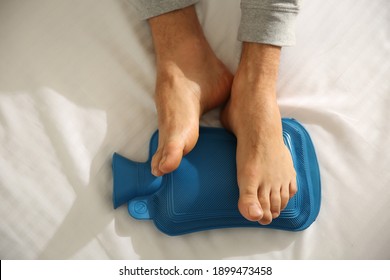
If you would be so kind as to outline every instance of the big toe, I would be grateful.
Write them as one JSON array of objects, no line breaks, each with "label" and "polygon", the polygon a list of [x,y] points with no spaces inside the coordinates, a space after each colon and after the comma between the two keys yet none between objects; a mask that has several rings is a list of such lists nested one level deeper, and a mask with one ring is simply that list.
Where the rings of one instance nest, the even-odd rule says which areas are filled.
[{"label": "big toe", "polygon": [[243,188],[240,188],[240,196],[238,203],[238,207],[240,212],[243,217],[250,221],[258,221],[262,218],[264,213],[259,203],[259,202],[256,191],[249,188],[246,190],[241,190]]},{"label": "big toe", "polygon": [[180,164],[181,160],[183,156],[184,144],[179,141],[170,141],[164,146],[161,160],[159,164],[159,170],[165,174],[165,173],[169,173],[177,169]]},{"label": "big toe", "polygon": [[152,162],[152,173],[156,176],[160,176],[171,172],[178,168],[179,165],[183,156],[184,144],[180,141],[174,140],[170,140],[163,144],[162,144],[153,157]]}]

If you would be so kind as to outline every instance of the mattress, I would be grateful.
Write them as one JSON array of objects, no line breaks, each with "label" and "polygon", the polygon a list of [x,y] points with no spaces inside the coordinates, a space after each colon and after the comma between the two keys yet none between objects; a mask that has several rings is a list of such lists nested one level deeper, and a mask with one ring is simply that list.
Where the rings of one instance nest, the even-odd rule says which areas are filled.
[{"label": "mattress", "polygon": [[[309,132],[315,146],[321,174],[322,192],[321,209],[316,221],[303,232],[289,232],[260,228],[241,228],[210,230],[175,237],[167,236],[156,230],[152,222],[139,221],[129,217],[126,206],[113,210],[111,156],[115,151],[136,161],[147,161],[149,138],[157,128],[157,117],[153,99],[156,74],[153,47],[149,28],[145,21],[139,21],[135,12],[126,0],[104,1],[83,0],[53,1],[47,0],[25,1],[1,0],[0,8],[0,259],[390,259],[390,134],[390,2],[386,0],[304,1],[296,26],[297,42],[295,46],[283,48],[277,91],[282,116],[299,120]],[[196,5],[199,18],[210,44],[217,55],[234,74],[239,60],[241,44],[236,39],[240,18],[240,1],[234,0],[224,1],[224,8],[220,9],[221,1],[203,0]],[[217,108],[201,119],[202,126],[220,127]]]}]

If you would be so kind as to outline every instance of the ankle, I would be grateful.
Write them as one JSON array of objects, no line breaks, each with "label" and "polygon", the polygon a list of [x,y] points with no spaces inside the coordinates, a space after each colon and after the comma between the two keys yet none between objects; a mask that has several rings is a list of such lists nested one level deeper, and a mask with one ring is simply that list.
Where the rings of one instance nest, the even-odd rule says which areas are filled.
[{"label": "ankle", "polygon": [[258,74],[278,76],[277,75],[280,61],[281,47],[276,46],[272,45],[258,43],[244,42],[242,48],[241,58],[240,62],[240,66],[246,69],[251,72],[257,72]]},{"label": "ankle", "polygon": [[163,60],[172,56],[188,55],[192,50],[200,52],[208,45],[197,16],[194,6],[190,6],[188,7],[163,14],[159,16],[149,19],[156,55],[158,60]]},{"label": "ankle", "polygon": [[163,45],[163,44],[159,47],[155,46],[156,64],[158,69],[164,68],[168,68],[173,65],[177,66],[184,71],[190,67],[200,67],[203,63],[212,61],[213,57],[207,42],[208,41],[202,40],[199,38],[186,38],[174,45]]},{"label": "ankle", "polygon": [[278,74],[280,55],[280,47],[256,43],[244,42],[242,52],[241,59],[238,68],[235,81],[238,84],[245,84],[251,86],[253,92],[258,93],[265,92],[276,94],[276,85]]}]

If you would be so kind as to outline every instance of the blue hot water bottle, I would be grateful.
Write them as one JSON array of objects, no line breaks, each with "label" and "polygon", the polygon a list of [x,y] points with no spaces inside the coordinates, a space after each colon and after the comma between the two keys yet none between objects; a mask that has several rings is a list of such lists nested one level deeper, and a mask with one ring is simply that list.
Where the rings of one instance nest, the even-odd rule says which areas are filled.
[{"label": "blue hot water bottle", "polygon": [[255,222],[248,221],[240,215],[237,206],[239,192],[238,191],[236,172],[236,139],[234,135],[221,128],[211,128],[201,127],[198,142],[192,151],[183,158],[178,169],[161,177],[154,177],[151,173],[150,165],[151,157],[156,151],[158,144],[158,132],[154,133],[150,142],[149,160],[145,163],[138,163],[125,158],[118,154],[113,154],[113,202],[115,208],[128,202],[128,210],[131,216],[137,219],[152,219],[159,230],[169,235],[177,235],[211,229],[233,227],[253,227],[297,231],[305,229],[313,223],[319,213],[321,196],[321,191],[319,169],[314,148],[309,135],[302,125],[293,119],[282,119],[284,142],[291,153],[297,175],[298,191],[278,217],[270,224],[265,226]]}]

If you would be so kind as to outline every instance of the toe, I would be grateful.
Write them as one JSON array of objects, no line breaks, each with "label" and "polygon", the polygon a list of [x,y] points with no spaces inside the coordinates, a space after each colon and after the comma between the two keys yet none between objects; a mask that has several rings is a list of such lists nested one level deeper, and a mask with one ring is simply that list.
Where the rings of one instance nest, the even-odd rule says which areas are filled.
[{"label": "toe", "polygon": [[276,188],[275,190],[271,192],[270,203],[271,201],[270,210],[271,208],[272,217],[273,219],[277,218],[280,214],[281,206],[281,197],[280,190]]},{"label": "toe", "polygon": [[183,154],[184,144],[179,141],[168,141],[164,146],[162,150],[162,156],[160,161],[158,165],[158,169],[164,174],[169,173],[177,169],[180,164]]},{"label": "toe", "polygon": [[244,185],[246,186],[240,186],[240,197],[238,203],[238,207],[241,214],[248,220],[253,221],[257,221],[261,219],[263,215],[263,212],[259,203],[257,193],[257,186]]},{"label": "toe", "polygon": [[280,193],[281,199],[281,211],[286,208],[287,205],[290,198],[289,193],[289,186],[287,185],[283,185]]},{"label": "toe", "polygon": [[169,173],[177,169],[180,164],[183,154],[184,145],[180,141],[176,140],[162,140],[159,144],[158,148],[152,159],[151,166],[152,174],[155,176],[161,176],[165,174]]},{"label": "toe", "polygon": [[298,189],[297,186],[296,180],[295,178],[290,182],[289,189],[289,197],[292,198],[296,193]]},{"label": "toe", "polygon": [[272,216],[271,212],[264,212],[264,214],[262,218],[262,220],[261,218],[258,222],[262,225],[267,225],[271,223],[272,221]]},{"label": "toe", "polygon": [[158,148],[153,157],[151,163],[151,171],[154,176],[159,177],[157,176],[161,176],[164,174],[160,171],[159,167],[159,164],[161,160],[162,156],[162,149],[160,148]]},{"label": "toe", "polygon": [[272,219],[271,207],[270,198],[270,192],[266,190],[268,189],[266,188],[260,188],[259,197],[259,201],[261,206],[263,210],[263,216],[259,221],[260,224],[265,225],[271,223]]}]

